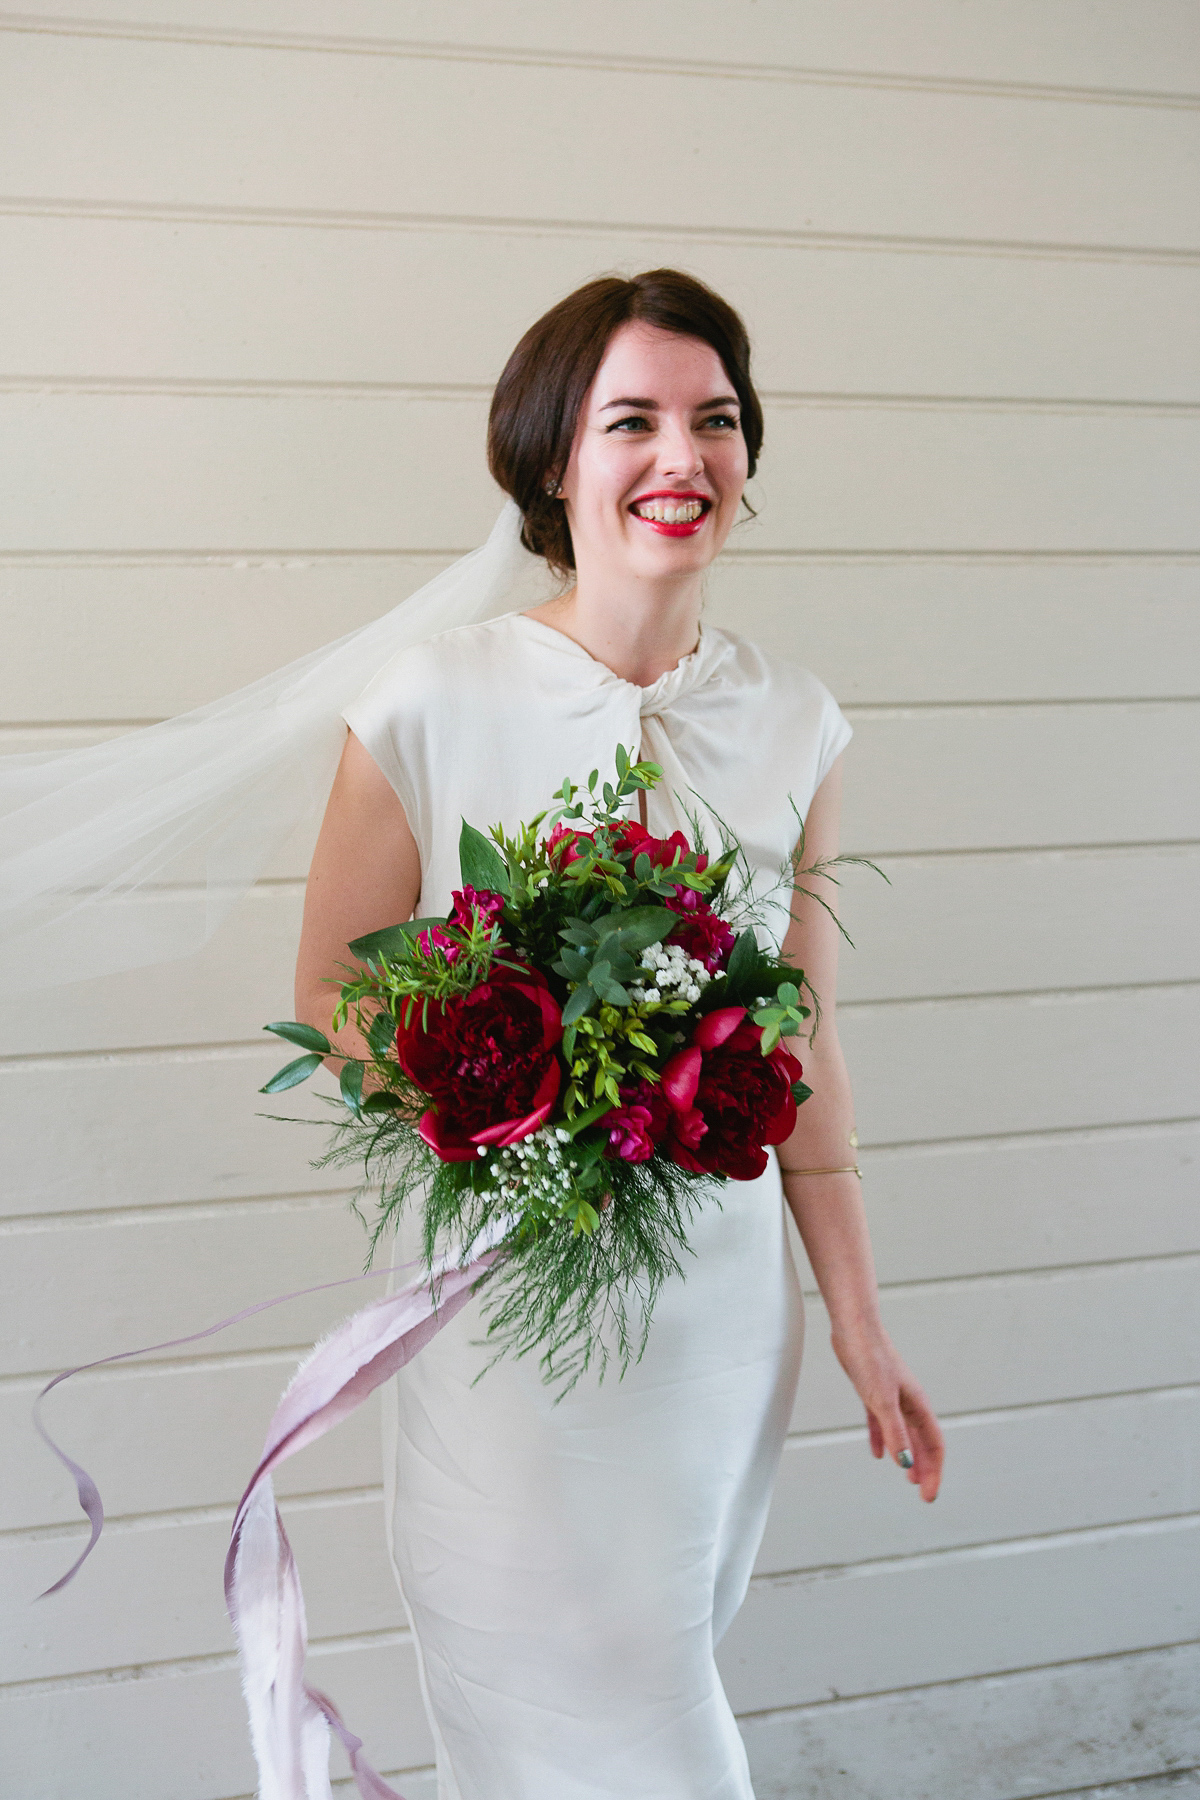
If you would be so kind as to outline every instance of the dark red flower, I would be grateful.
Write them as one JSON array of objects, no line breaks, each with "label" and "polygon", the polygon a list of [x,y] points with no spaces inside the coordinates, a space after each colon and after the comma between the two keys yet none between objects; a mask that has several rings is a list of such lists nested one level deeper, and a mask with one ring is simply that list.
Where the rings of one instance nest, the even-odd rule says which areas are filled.
[{"label": "dark red flower", "polygon": [[660,1084],[643,1081],[620,1085],[621,1106],[604,1116],[603,1125],[610,1135],[606,1156],[636,1162],[648,1160],[665,1135],[668,1127],[670,1110]]},{"label": "dark red flower", "polygon": [[[636,820],[627,820],[614,829],[613,838],[618,853],[629,853],[634,860],[640,854],[647,854],[655,868],[672,865],[677,851],[683,856],[691,852],[692,847],[683,833],[678,830],[666,838],[655,838]],[[701,852],[696,859],[696,869],[701,872],[708,867],[708,857]]]},{"label": "dark red flower", "polygon": [[543,1124],[553,1109],[560,1085],[560,1067],[555,1051],[562,1034],[561,1013],[543,976],[535,970],[496,966],[481,985],[442,1004],[415,1005],[407,1025],[401,1019],[396,1036],[396,1055],[402,1069],[434,1102],[418,1125],[423,1138],[444,1162],[470,1160],[482,1145],[507,1145],[529,1136]]},{"label": "dark red flower", "polygon": [[544,847],[551,860],[559,866],[578,860],[583,853],[578,847],[579,840],[594,842],[594,834],[567,825],[560,821],[553,829],[545,841]]},{"label": "dark red flower", "polygon": [[761,1028],[750,1022],[742,1008],[723,1008],[706,1015],[697,1026],[689,1046],[672,1057],[663,1072],[661,1084],[672,1113],[667,1144],[668,1154],[681,1166],[694,1172],[723,1174],[738,1179],[753,1179],[762,1173],[768,1161],[765,1146],[784,1142],[795,1126],[797,1111],[791,1085],[802,1076],[799,1061],[780,1043],[765,1058],[761,1052]]},{"label": "dark red flower", "polygon": [[666,908],[681,915],[681,923],[670,932],[668,941],[681,944],[690,956],[700,961],[711,975],[724,969],[736,940],[734,931],[694,890],[679,884],[675,890],[675,897],[665,900]]}]

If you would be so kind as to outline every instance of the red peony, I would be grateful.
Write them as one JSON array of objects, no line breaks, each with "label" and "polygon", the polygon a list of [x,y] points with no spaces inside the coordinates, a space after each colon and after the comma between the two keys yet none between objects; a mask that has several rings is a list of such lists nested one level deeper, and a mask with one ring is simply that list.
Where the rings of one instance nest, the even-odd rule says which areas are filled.
[{"label": "red peony", "polygon": [[762,1174],[768,1159],[764,1146],[784,1142],[795,1126],[797,1110],[791,1088],[801,1075],[801,1065],[781,1043],[765,1058],[760,1051],[761,1029],[749,1021],[743,1008],[723,1008],[706,1015],[695,1029],[690,1045],[669,1060],[660,1083],[672,1113],[666,1150],[682,1168],[747,1180]]},{"label": "red peony", "polygon": [[670,1108],[660,1085],[644,1081],[620,1085],[621,1106],[604,1116],[603,1125],[610,1135],[606,1155],[631,1162],[647,1161],[667,1132]]},{"label": "red peony", "polygon": [[[629,820],[617,827],[612,834],[617,853],[629,853],[633,859],[643,853],[648,855],[653,866],[660,867],[672,865],[677,850],[681,856],[691,853],[692,847],[683,833],[676,831],[666,838],[655,838],[637,821]],[[708,857],[702,853],[696,857],[696,871],[706,870],[708,863]]]},{"label": "red peony", "polygon": [[533,969],[496,966],[485,981],[469,993],[429,1007],[414,1006],[409,1022],[397,1025],[396,1056],[402,1069],[434,1102],[419,1123],[420,1134],[443,1161],[466,1161],[476,1155],[480,1145],[510,1145],[530,1135],[543,1125],[553,1109],[560,1085],[560,1067],[555,1051],[562,1034],[561,1014],[544,977]]},{"label": "red peony", "polygon": [[675,888],[675,898],[665,900],[666,908],[681,915],[681,923],[670,932],[668,941],[679,943],[686,949],[688,955],[700,961],[711,975],[724,969],[736,940],[734,931],[693,889],[680,885]]}]

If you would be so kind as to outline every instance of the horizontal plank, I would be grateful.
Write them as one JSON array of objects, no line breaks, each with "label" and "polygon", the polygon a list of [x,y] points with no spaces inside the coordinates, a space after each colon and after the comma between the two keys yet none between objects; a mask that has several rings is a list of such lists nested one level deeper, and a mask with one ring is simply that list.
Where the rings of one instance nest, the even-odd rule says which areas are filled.
[{"label": "horizontal plank", "polygon": [[[1198,1274],[1197,1258],[1179,1257],[1084,1269],[936,1282],[884,1290],[883,1304],[890,1331],[943,1413],[949,1416],[1177,1386],[1200,1379],[1194,1327]],[[225,1360],[81,1376],[55,1393],[46,1410],[50,1430],[97,1478],[113,1516],[233,1503],[244,1487],[275,1403],[294,1367],[296,1354],[245,1358],[229,1343]],[[12,1529],[76,1518],[70,1481],[35,1440],[28,1415],[36,1384],[15,1381],[3,1388],[3,1419],[17,1453],[10,1475],[0,1527]],[[861,1406],[832,1354],[823,1307],[810,1296],[810,1328],[792,1429],[801,1433],[858,1428]],[[379,1481],[378,1437],[373,1417],[357,1420],[291,1464],[280,1486],[292,1493],[318,1493],[372,1485]],[[893,1471],[874,1472],[860,1446],[830,1452],[839,1469],[848,1457],[869,1519],[875,1482],[884,1508],[898,1510],[915,1505]],[[44,1367],[62,1366],[55,1351],[72,1291],[66,1285],[40,1333]],[[939,1529],[936,1513],[892,1521],[893,1530]],[[333,1295],[315,1331],[341,1317],[347,1307]],[[100,1352],[146,1341],[135,1337],[96,1345]]]},{"label": "horizontal plank", "polygon": [[[1200,849],[1171,849],[883,859],[888,886],[868,872],[848,871],[839,894],[843,917],[858,947],[843,954],[839,985],[842,1001],[946,997],[951,995],[1200,979],[1200,952],[1193,924],[1200,869]],[[52,1008],[32,1012],[27,998],[0,1000],[0,1042],[25,1054],[251,1040],[267,1020],[288,1014],[303,891],[298,887],[263,886],[253,891],[203,951],[177,962],[71,985]],[[176,892],[147,895],[139,907],[147,934],[155,934],[155,920],[192,901]]]},{"label": "horizontal plank", "polygon": [[[273,1295],[360,1275],[368,1237],[344,1198],[329,1201],[283,1201],[251,1208],[177,1209],[147,1218],[137,1213],[44,1229],[16,1230],[6,1235],[0,1310],[5,1319],[1,1356],[7,1373],[80,1363],[96,1355],[98,1342],[115,1348],[176,1338],[265,1298],[264,1275]],[[353,1311],[384,1292],[385,1275],[371,1281],[299,1299],[241,1322],[227,1337],[206,1340],[191,1352],[200,1355],[306,1343],[329,1329],[329,1320]],[[74,1289],[82,1303],[64,1310],[62,1295]]]},{"label": "horizontal plank", "polygon": [[[743,557],[724,556],[710,575],[707,618],[817,672],[843,703],[874,704],[1153,698],[1200,694],[1200,628],[1195,561],[1152,559],[1061,560],[929,558]],[[3,569],[0,618],[7,654],[0,672],[0,720],[25,722],[163,718],[217,698],[381,615],[441,569],[442,558],[383,553],[368,557],[74,559],[8,563]]]},{"label": "horizontal plank", "polygon": [[[238,1198],[250,1195],[330,1192],[338,1180],[309,1166],[325,1138],[315,1127],[287,1127],[261,1115],[265,1106],[280,1107],[256,1092],[283,1060],[279,1051],[266,1041],[248,1048],[199,1050],[172,1055],[69,1059],[59,1064],[0,1064],[0,1114],[8,1210],[22,1214]],[[31,1133],[28,1122],[45,1108],[46,1083],[69,1082],[72,1096],[69,1120],[60,1112],[53,1133]],[[322,1111],[307,1090],[286,1095],[286,1117],[322,1119]]]},{"label": "horizontal plank", "polygon": [[[200,1363],[135,1364],[78,1378],[56,1390],[44,1410],[47,1427],[97,1481],[110,1518],[236,1504],[257,1462],[274,1408],[304,1351],[238,1355],[230,1340],[218,1340]],[[0,1501],[0,1530],[28,1529],[51,1524],[77,1524],[79,1515],[73,1481],[34,1434],[31,1411],[41,1380],[0,1384],[0,1432],[12,1455]],[[382,1480],[378,1402],[372,1398],[337,1429],[280,1467],[274,1478],[275,1490],[283,1497],[376,1488]],[[328,1329],[356,1302],[333,1294],[314,1336]]]},{"label": "horizontal plank", "polygon": [[1020,1800],[1066,1790],[1075,1794],[1095,1779],[1138,1781],[1127,1800],[1175,1800],[1170,1775],[1156,1796],[1156,1774],[1190,1762],[1197,1752],[1194,1696],[1200,1672],[1200,1647],[1189,1645],[1048,1667],[857,1700],[819,1702],[804,1708],[742,1721],[757,1800],[825,1800],[832,1789],[841,1800],[928,1800],[929,1795],[961,1792],[968,1783],[972,1800]]},{"label": "horizontal plank", "polygon": [[[229,1538],[230,1518],[224,1514],[211,1520],[116,1529],[101,1542],[83,1574],[51,1604],[33,1605],[33,1597],[57,1578],[76,1553],[73,1536],[10,1541],[0,1546],[0,1587],[12,1598],[0,1630],[0,1681],[10,1683],[233,1651],[232,1627],[226,1614],[221,1573]],[[303,1582],[310,1638],[319,1639],[407,1630],[401,1597],[389,1565],[384,1535],[382,1496],[377,1491],[358,1500],[320,1500],[280,1505]]]},{"label": "horizontal plank", "polygon": [[1136,990],[843,1008],[838,1026],[857,1092],[859,1129],[864,1142],[889,1144],[1195,1117],[1200,1024],[1200,992],[1191,987]]},{"label": "horizontal plank", "polygon": [[1191,778],[1200,745],[1200,704],[1155,702],[1134,706],[939,708],[851,713],[857,737],[846,759],[846,804],[843,840],[849,848],[870,854],[924,850],[1073,845],[1189,839],[1200,836],[1200,785]]},{"label": "horizontal plank", "polygon": [[1183,1641],[1200,1630],[1200,1587],[1195,1576],[1200,1520],[1191,1519],[908,1559],[840,1573],[757,1579],[717,1654],[727,1692],[737,1711],[793,1706],[835,1696],[861,1694]]},{"label": "horizontal plank", "polygon": [[[123,1800],[252,1800],[254,1767],[237,1669],[231,1666],[174,1670],[156,1678],[154,1670],[140,1669],[123,1678],[76,1686],[40,1688],[8,1698],[0,1694],[0,1717],[5,1721],[4,1772],[19,1800],[57,1800],[82,1786],[95,1793],[120,1793]],[[333,1696],[377,1768],[398,1770],[430,1763],[434,1752],[422,1705],[412,1648],[405,1643],[311,1649],[308,1668],[312,1683]],[[430,1789],[406,1783],[409,1800],[435,1800]],[[342,1751],[334,1749],[330,1766],[336,1776],[346,1769]]]},{"label": "horizontal plank", "polygon": [[[1090,1268],[940,1282],[887,1290],[882,1295],[883,1315],[892,1338],[929,1393],[936,1409],[947,1416],[1194,1383],[1200,1378],[1200,1346],[1194,1322],[1200,1295],[1200,1260],[1194,1256]],[[811,1296],[804,1365],[791,1425],[794,1432],[810,1432],[861,1426],[862,1406],[830,1349],[828,1317],[820,1301]]]},{"label": "horizontal plank", "polygon": [[[10,215],[0,217],[0,264],[22,269],[22,280],[0,291],[4,377],[96,380],[339,383],[493,383],[522,332],[554,299],[602,271],[685,265],[742,309],[754,331],[756,380],[764,390],[1128,401],[1200,399],[1200,358],[1192,330],[1200,268],[1184,263],[931,252],[827,242],[730,243],[641,230],[570,231],[545,224],[480,228],[400,222],[393,230],[135,218]],[[95,295],[120,289],[121,307],[97,306]]]},{"label": "horizontal plank", "polygon": [[[1185,0],[1159,0],[1139,15],[1136,30],[1124,15],[1097,12],[1089,0],[1062,0],[1051,10],[1031,0],[1013,0],[1001,11],[965,15],[951,0],[911,0],[901,22],[885,0],[854,0],[854,4],[831,9],[817,0],[756,0],[733,7],[725,0],[692,0],[688,62],[858,71],[892,78],[1049,83],[1177,93],[1197,34],[1195,14]],[[680,31],[671,15],[646,12],[637,0],[611,0],[602,16],[540,0],[500,12],[476,0],[445,0],[433,17],[419,0],[339,0],[334,13],[326,0],[257,0],[251,21],[241,0],[212,0],[182,13],[177,0],[140,0],[122,6],[118,31],[161,28],[175,34],[228,35],[235,43],[256,33],[309,35],[348,46],[359,40],[372,52],[410,45],[452,46],[476,56],[495,46],[501,53],[680,58]],[[22,17],[49,19],[58,30],[93,22],[112,29],[112,0],[78,0],[65,23],[55,11],[57,0],[32,0]]]},{"label": "horizontal plank", "polygon": [[[908,1003],[844,1008],[840,1027],[858,1093],[859,1132],[866,1146],[1193,1118],[1200,1006],[1195,988],[1161,987],[1127,992]],[[279,1064],[279,1052],[264,1045],[0,1063],[0,1128],[8,1175],[4,1197],[9,1216],[332,1191],[338,1181],[308,1165],[324,1139],[316,1127],[284,1126],[262,1116],[257,1089]],[[57,1113],[52,1134],[28,1127],[69,1080],[71,1109]],[[286,1116],[322,1119],[319,1101],[306,1089],[287,1096]],[[1108,1039],[1121,1033],[1122,1058],[1113,1058]]]},{"label": "horizontal plank", "polygon": [[1200,1426],[1200,1388],[1183,1388],[1146,1395],[1123,1395],[947,1420],[947,1478],[934,1506],[901,1491],[893,1467],[870,1457],[865,1430],[831,1437],[791,1438],[785,1448],[756,1572],[762,1575],[854,1564],[863,1561],[1200,1511],[1200,1476],[1192,1451]]},{"label": "horizontal plank", "polygon": [[[886,86],[812,84],[799,105],[792,85],[678,71],[422,59],[314,55],[306,51],[24,35],[9,41],[2,147],[11,194],[114,202],[331,211],[546,218],[656,225],[1193,248],[1198,224],[1190,184],[1178,178],[1195,154],[1198,121],[1189,109],[1080,106],[1069,101]],[[647,129],[680,168],[704,168],[704,181],[646,182]],[[739,116],[753,106],[756,130],[723,137],[721,157],[711,156],[713,119]],[[496,155],[496,119],[504,120],[503,156]],[[132,121],[126,133],[107,127],[113,118]]]},{"label": "horizontal plank", "polygon": [[866,1200],[880,1279],[890,1283],[1200,1250],[1200,1212],[1195,1203],[1196,1168],[1200,1162],[1200,1122],[1181,1125],[1131,1128],[861,1152]]},{"label": "horizontal plank", "polygon": [[[472,392],[343,394],[17,391],[0,394],[0,426],[6,446],[0,507],[0,550],[442,550],[481,538],[496,515],[498,496],[483,467],[486,401]],[[962,406],[940,401],[846,401],[836,398],[768,404],[765,459],[750,491],[760,517],[736,529],[733,547],[766,550],[1188,550],[1197,547],[1189,496],[1200,480],[1200,415],[1189,412]]]}]

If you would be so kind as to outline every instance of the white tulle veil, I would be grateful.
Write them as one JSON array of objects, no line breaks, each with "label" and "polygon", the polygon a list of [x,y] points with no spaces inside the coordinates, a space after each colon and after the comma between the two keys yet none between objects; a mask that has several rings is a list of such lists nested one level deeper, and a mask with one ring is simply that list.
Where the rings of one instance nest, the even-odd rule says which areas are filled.
[{"label": "white tulle veil", "polygon": [[543,565],[520,545],[520,512],[510,500],[484,545],[458,561],[379,619],[218,701],[111,741],[82,749],[0,757],[0,993],[20,993],[172,960],[200,949],[298,828],[324,808],[346,735],[340,713],[391,655],[447,630],[532,602]]}]

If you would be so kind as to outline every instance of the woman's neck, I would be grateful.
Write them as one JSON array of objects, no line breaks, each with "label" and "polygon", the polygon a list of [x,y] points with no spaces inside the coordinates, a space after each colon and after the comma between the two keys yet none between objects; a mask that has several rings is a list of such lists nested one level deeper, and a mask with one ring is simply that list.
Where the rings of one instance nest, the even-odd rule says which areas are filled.
[{"label": "woman's neck", "polygon": [[647,688],[697,647],[702,596],[702,575],[689,575],[683,583],[660,584],[604,582],[583,572],[569,592],[530,611],[530,616],[563,632],[622,679]]}]

